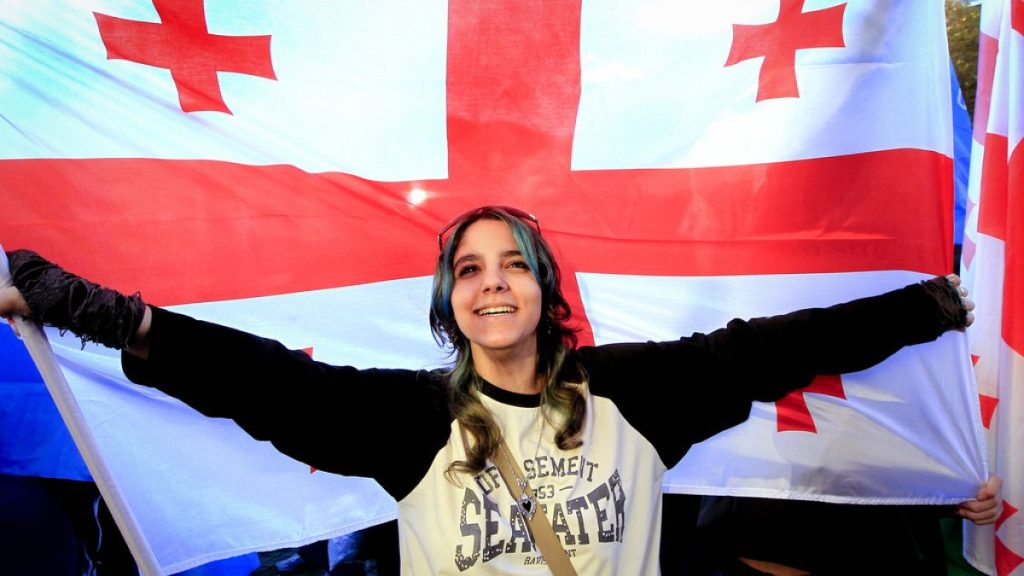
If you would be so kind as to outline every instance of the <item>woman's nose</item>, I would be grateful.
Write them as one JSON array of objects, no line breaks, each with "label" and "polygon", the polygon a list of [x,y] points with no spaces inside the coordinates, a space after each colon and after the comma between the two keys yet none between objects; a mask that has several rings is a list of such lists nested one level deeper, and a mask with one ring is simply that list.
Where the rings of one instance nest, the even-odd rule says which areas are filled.
[{"label": "woman's nose", "polygon": [[485,272],[482,287],[483,291],[488,292],[494,291],[499,292],[506,290],[508,286],[504,273],[501,269],[492,267],[491,269]]}]

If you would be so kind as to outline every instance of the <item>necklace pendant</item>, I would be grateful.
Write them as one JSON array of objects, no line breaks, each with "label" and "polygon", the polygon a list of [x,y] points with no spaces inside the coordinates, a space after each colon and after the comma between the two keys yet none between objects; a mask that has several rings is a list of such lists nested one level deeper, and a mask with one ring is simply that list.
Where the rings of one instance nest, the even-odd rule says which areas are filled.
[{"label": "necklace pendant", "polygon": [[517,483],[520,489],[520,495],[516,502],[516,504],[522,516],[527,520],[531,520],[536,512],[537,506],[537,498],[527,492],[527,482],[523,480],[519,480]]},{"label": "necklace pendant", "polygon": [[525,492],[523,492],[516,503],[521,515],[527,520],[531,520],[536,512],[537,506],[537,501],[535,497],[529,495]]}]

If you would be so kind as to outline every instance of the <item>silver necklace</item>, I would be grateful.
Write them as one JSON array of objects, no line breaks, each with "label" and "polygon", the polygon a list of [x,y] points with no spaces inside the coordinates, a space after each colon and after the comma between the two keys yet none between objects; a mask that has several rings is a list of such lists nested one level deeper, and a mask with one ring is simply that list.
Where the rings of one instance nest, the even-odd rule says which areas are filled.
[{"label": "silver necklace", "polygon": [[[531,520],[535,514],[538,506],[537,498],[535,497],[527,479],[516,472],[519,467],[512,464],[515,462],[507,447],[507,442],[502,442],[500,445],[505,454],[510,464],[509,468],[519,488],[519,495],[516,501],[516,505],[523,517],[527,520]],[[535,448],[534,461],[536,461],[539,451],[539,446],[541,442],[546,423],[543,413],[541,413],[542,424]]]}]

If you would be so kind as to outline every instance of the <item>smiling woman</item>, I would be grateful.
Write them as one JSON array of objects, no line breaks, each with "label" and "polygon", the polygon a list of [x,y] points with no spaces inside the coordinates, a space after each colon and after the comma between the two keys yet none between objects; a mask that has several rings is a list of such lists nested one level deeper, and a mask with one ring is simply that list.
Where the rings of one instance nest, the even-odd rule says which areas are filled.
[{"label": "smiling woman", "polygon": [[564,415],[556,431],[556,442],[561,449],[576,448],[586,406],[578,385],[583,376],[566,379],[563,370],[568,351],[576,347],[575,333],[566,325],[571,313],[561,291],[560,272],[549,246],[540,234],[539,222],[533,215],[507,207],[481,207],[457,218],[440,230],[439,241],[452,229],[438,259],[430,318],[432,328],[439,341],[450,343],[457,357],[448,382],[454,414],[473,441],[467,460],[454,462],[450,471],[481,472],[501,442],[500,430],[478,397],[483,381],[513,393],[540,394],[541,404],[553,413]]},{"label": "smiling woman", "polygon": [[[557,574],[658,574],[663,476],[695,443],[747,419],[753,400],[772,401],[808,384],[818,375],[865,369],[907,345],[933,340],[947,330],[964,328],[971,320],[970,305],[955,279],[937,278],[874,297],[774,317],[732,321],[720,330],[670,341],[578,347],[560,282],[560,272],[535,216],[513,208],[486,206],[461,215],[441,230],[430,313],[431,328],[439,343],[454,352],[453,365],[443,370],[360,369],[322,364],[280,343],[155,307],[84,280],[26,250],[10,253],[14,286],[0,290],[0,315],[23,314],[78,332],[81,337],[124,349],[121,363],[127,378],[177,397],[207,416],[230,418],[256,439],[269,441],[282,452],[324,472],[373,478],[397,501],[402,570],[411,574],[501,574],[548,568]],[[371,434],[383,424],[401,434]],[[995,508],[995,496],[978,499]]]}]

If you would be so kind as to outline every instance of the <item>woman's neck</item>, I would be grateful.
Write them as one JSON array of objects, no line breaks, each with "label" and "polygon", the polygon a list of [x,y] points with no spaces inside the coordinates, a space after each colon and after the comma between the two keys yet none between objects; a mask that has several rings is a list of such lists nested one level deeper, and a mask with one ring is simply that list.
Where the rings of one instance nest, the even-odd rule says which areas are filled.
[{"label": "woman's neck", "polygon": [[512,392],[524,394],[535,394],[541,391],[542,383],[537,374],[537,361],[535,355],[512,357],[496,357],[492,354],[474,354],[473,359],[474,368],[478,375],[497,387]]}]

